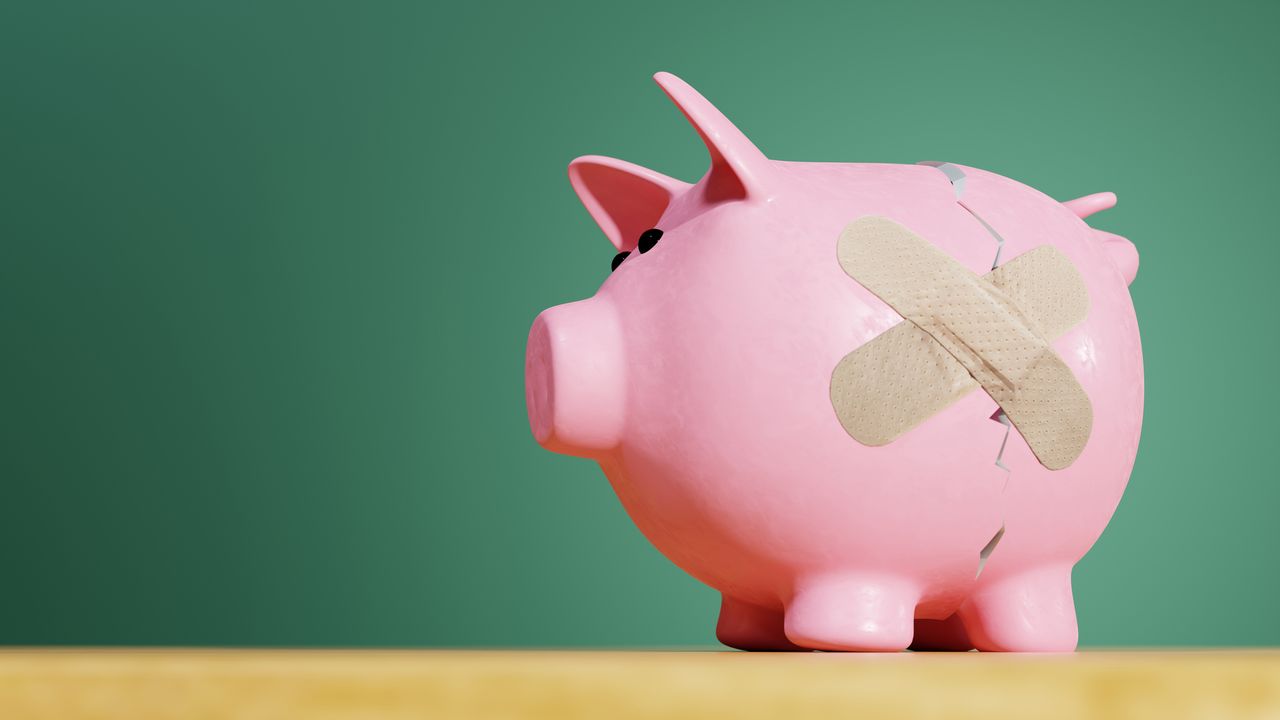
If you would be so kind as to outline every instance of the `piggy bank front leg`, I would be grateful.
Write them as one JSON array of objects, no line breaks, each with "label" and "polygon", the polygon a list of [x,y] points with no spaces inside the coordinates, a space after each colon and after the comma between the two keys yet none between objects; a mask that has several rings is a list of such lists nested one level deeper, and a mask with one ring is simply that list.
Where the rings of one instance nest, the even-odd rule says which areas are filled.
[{"label": "piggy bank front leg", "polygon": [[1078,630],[1071,586],[1071,569],[1070,565],[1043,567],[981,583],[958,612],[968,635],[979,650],[1018,652],[1072,652],[1077,646]]},{"label": "piggy bank front leg", "polygon": [[789,641],[784,633],[784,618],[781,609],[770,609],[735,599],[727,595],[722,595],[722,603],[716,630],[716,637],[723,645],[742,650],[769,651],[787,651],[804,650]]},{"label": "piggy bank front leg", "polygon": [[920,588],[914,583],[897,577],[851,573],[804,578],[797,583],[794,594],[785,610],[785,634],[792,643],[810,649],[846,651],[893,652],[905,650],[912,643],[915,609],[920,596]]}]

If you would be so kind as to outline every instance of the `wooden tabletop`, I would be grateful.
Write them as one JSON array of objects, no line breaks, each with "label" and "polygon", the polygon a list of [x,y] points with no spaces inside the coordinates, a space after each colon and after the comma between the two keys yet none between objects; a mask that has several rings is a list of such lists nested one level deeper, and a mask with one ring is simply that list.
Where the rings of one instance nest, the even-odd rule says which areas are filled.
[{"label": "wooden tabletop", "polygon": [[608,720],[643,717],[739,718],[812,717],[1037,718],[1280,718],[1280,650],[1144,651],[1092,651],[1066,655],[778,653],[659,651],[497,651],[105,650],[0,650],[0,716],[3,720],[98,718],[145,720],[153,718],[304,718],[308,720],[432,718],[599,718]]}]

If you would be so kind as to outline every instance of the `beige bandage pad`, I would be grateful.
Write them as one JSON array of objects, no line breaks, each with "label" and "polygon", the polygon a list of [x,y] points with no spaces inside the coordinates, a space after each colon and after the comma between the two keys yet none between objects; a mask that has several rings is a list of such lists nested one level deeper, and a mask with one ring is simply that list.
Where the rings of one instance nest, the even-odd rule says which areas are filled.
[{"label": "beige bandage pad", "polygon": [[981,385],[1003,410],[1043,465],[1054,471],[1071,465],[1083,449],[1092,429],[1092,408],[1087,394],[1049,343],[1085,318],[1090,303],[1082,279],[1068,259],[1052,246],[1037,247],[980,278],[924,239],[885,217],[867,216],[850,223],[839,236],[838,257],[843,270],[889,305],[906,320],[844,357],[834,369],[829,393],[839,420],[849,434],[866,445],[885,445]]}]

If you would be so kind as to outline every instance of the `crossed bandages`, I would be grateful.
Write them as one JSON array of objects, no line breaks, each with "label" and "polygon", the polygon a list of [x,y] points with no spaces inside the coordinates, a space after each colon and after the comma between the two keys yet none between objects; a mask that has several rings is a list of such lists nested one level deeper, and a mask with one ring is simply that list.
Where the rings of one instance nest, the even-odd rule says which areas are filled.
[{"label": "crossed bandages", "polygon": [[1054,471],[1069,466],[1082,452],[1092,429],[1092,408],[1088,395],[1049,343],[1086,318],[1090,301],[1080,274],[1065,255],[1050,245],[1038,247],[979,277],[932,244],[887,218],[867,215],[849,224],[840,235],[836,251],[843,270],[899,313],[905,320],[842,358],[831,375],[830,399],[842,426],[856,440],[872,447],[887,444],[947,407],[980,385],[998,404],[1044,466]]}]

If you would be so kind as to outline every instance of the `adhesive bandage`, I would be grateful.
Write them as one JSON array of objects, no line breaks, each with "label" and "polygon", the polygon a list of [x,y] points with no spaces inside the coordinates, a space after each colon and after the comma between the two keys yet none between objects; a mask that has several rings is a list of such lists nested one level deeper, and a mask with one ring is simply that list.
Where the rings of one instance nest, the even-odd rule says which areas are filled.
[{"label": "adhesive bandage", "polygon": [[956,401],[979,385],[996,401],[1045,467],[1055,470],[1069,466],[1083,450],[1092,429],[1092,408],[1087,394],[1049,343],[1085,318],[1090,303],[1081,276],[1066,257],[1053,246],[1041,246],[980,277],[913,232],[885,217],[867,216],[850,223],[840,235],[836,252],[843,270],[903,316],[904,321],[841,359],[832,374],[830,397],[841,424],[850,435],[866,445],[885,445]]}]

